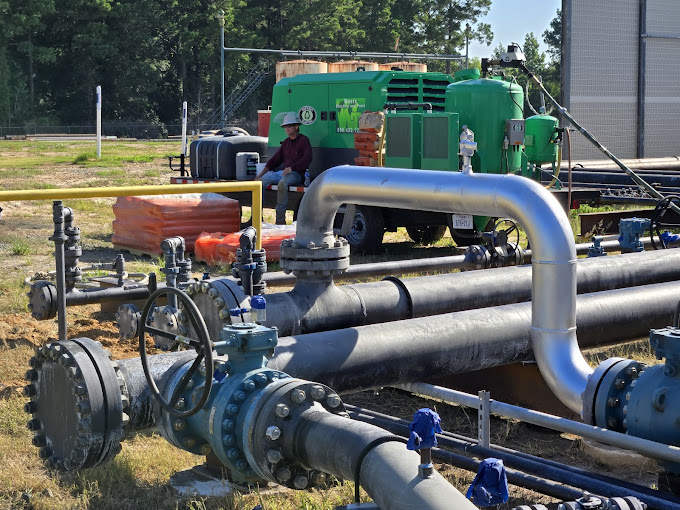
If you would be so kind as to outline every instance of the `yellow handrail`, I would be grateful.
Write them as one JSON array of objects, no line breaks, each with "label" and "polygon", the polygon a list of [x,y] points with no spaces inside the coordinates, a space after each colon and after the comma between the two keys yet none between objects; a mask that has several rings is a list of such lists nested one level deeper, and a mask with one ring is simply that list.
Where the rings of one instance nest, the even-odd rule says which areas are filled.
[{"label": "yellow handrail", "polygon": [[75,188],[0,191],[0,202],[24,200],[59,200],[77,198],[86,198],[153,195],[213,192],[229,192],[250,191],[252,195],[252,223],[258,234],[256,244],[256,249],[261,249],[262,243],[261,235],[262,223],[262,181],[256,181],[228,182],[219,182],[202,184],[180,185],[163,185],[141,186]]}]

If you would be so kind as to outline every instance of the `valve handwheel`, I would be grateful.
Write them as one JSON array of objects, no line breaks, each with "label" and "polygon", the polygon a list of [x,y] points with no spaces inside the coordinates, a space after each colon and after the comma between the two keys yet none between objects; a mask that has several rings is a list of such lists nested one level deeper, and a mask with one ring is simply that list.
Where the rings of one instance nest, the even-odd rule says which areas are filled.
[{"label": "valve handwheel", "polygon": [[[661,236],[662,230],[666,228],[673,227],[678,228],[680,225],[676,223],[663,222],[664,216],[673,206],[680,207],[680,195],[668,195],[658,201],[656,206],[652,214],[650,224],[650,235],[652,247],[656,250],[661,249],[667,249],[668,246]],[[654,240],[655,234],[660,242],[660,248],[658,247]]]},{"label": "valve handwheel", "polygon": [[[494,228],[492,234],[491,241],[492,249],[495,254],[497,246],[496,244],[497,236],[502,233],[506,240],[506,244],[510,245],[515,252],[519,246],[520,240],[520,236],[519,229],[517,225],[512,219],[506,218],[502,218],[495,223]],[[509,242],[508,237],[514,232],[516,232],[517,240],[515,243]],[[502,231],[498,228],[505,223],[509,223],[511,225]]]},{"label": "valve handwheel", "polygon": [[[213,360],[212,345],[208,331],[202,316],[197,306],[186,293],[175,287],[165,287],[157,290],[150,295],[142,311],[139,329],[139,351],[143,369],[151,394],[166,411],[176,417],[188,417],[197,413],[207,401],[211,393]],[[161,394],[149,370],[146,348],[146,332],[175,340],[174,334],[148,325],[149,314],[158,298],[172,293],[183,306],[188,320],[199,339],[188,338],[189,344],[197,349],[198,355],[189,369],[177,385],[170,400],[166,401]],[[205,358],[206,374],[205,383],[201,397],[194,407],[184,411],[175,408],[176,404],[192,378],[199,368]]]}]

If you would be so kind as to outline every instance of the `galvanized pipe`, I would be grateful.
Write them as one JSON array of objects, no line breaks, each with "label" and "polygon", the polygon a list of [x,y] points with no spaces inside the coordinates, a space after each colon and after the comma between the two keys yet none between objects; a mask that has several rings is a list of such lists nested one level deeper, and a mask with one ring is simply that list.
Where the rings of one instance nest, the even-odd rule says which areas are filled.
[{"label": "galvanized pipe", "polygon": [[[532,248],[532,341],[536,358],[542,375],[553,392],[566,406],[578,413],[582,408],[581,394],[585,391],[588,377],[593,371],[586,362],[579,349],[576,336],[576,252],[569,221],[558,201],[541,185],[528,179],[511,175],[478,174],[354,167],[333,167],[321,174],[308,189],[300,203],[296,241],[300,245],[334,243],[333,224],[336,211],[344,203],[443,212],[452,212],[513,218],[524,228]],[[555,299],[557,289],[563,299]]]},{"label": "galvanized pipe", "polygon": [[[561,432],[566,432],[580,436],[590,438],[603,443],[617,447],[635,451],[648,457],[675,463],[680,463],[680,447],[669,445],[597,427],[541,412],[520,407],[493,400],[490,403],[490,413],[518,420]],[[417,383],[402,383],[394,386],[398,388],[415,394],[451,403],[473,408],[479,408],[479,400],[476,396],[450,389],[419,382]]]}]

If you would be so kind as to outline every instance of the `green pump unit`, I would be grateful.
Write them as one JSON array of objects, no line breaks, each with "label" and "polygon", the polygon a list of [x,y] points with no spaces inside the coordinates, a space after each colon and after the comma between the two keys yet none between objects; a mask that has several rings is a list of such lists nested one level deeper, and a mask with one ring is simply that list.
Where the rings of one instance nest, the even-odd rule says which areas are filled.
[{"label": "green pump unit", "polygon": [[[407,104],[412,103],[431,103],[434,112],[444,112],[446,88],[454,80],[451,76],[441,73],[423,73],[399,71],[357,71],[353,72],[300,75],[282,79],[273,87],[272,108],[267,154],[271,156],[287,135],[280,126],[284,113],[292,111],[298,113],[302,123],[299,131],[309,137],[313,150],[313,160],[310,166],[311,177],[332,166],[351,163],[358,154],[354,147],[354,133],[358,131],[358,120],[363,111],[382,111],[385,103]],[[423,112],[422,107],[413,112]]]},{"label": "green pump unit", "polygon": [[[473,171],[481,173],[519,173],[521,169],[521,151],[523,143],[521,136],[513,137],[522,125],[524,96],[522,88],[518,84],[500,79],[479,78],[479,70],[468,70],[456,74],[456,82],[448,86],[446,93],[445,108],[447,112],[458,113],[461,128],[466,125],[474,132],[478,150],[472,158]],[[509,124],[510,132],[506,121],[519,121]]]}]

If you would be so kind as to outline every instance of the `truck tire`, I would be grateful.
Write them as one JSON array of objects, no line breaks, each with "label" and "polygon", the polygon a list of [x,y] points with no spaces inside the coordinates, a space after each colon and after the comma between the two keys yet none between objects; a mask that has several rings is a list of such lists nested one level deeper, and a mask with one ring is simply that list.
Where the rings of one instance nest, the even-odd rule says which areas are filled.
[{"label": "truck tire", "polygon": [[417,244],[430,245],[436,242],[442,238],[446,231],[446,225],[430,225],[426,226],[407,226],[406,230],[412,240]]},{"label": "truck tire", "polygon": [[363,206],[357,206],[353,221],[348,233],[345,236],[350,245],[353,253],[362,254],[372,254],[378,252],[382,244],[382,240],[384,235],[384,220],[382,212],[379,208]]}]

